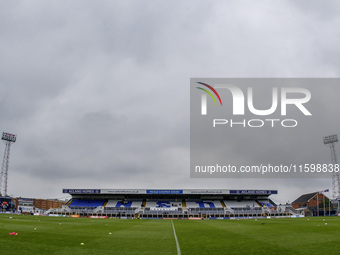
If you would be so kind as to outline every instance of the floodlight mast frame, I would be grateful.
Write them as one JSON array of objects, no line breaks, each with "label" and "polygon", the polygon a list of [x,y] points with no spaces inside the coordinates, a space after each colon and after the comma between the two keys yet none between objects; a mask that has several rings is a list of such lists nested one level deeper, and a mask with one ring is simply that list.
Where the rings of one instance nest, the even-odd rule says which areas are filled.
[{"label": "floodlight mast frame", "polygon": [[[332,135],[328,136],[325,136],[323,140],[325,145],[329,145],[331,150],[331,160],[333,165],[338,164],[335,147],[335,143],[338,142],[338,138],[337,135]],[[340,179],[339,172],[333,172],[332,175],[332,195],[334,199],[338,198],[340,195]]]},{"label": "floodlight mast frame", "polygon": [[0,195],[4,196],[8,196],[7,191],[7,186],[8,174],[9,164],[10,148],[12,143],[16,142],[16,135],[4,132],[3,132],[1,140],[3,140],[4,141],[6,145],[3,159],[1,171],[0,182]]}]

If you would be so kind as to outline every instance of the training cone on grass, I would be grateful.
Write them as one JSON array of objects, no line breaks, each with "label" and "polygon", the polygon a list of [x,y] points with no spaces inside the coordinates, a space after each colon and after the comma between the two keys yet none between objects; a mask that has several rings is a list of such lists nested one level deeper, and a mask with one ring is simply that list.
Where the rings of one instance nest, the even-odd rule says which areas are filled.
[{"label": "training cone on grass", "polygon": [[18,235],[20,234],[16,232],[13,232],[9,233],[9,235]]}]

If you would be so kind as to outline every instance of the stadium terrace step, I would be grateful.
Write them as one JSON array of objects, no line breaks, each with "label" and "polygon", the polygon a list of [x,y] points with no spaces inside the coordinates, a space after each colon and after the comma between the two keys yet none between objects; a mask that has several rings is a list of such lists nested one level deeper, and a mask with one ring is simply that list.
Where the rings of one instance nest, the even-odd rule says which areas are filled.
[{"label": "stadium terrace step", "polygon": [[64,211],[71,212],[72,211],[68,206],[64,205],[63,207],[62,205],[62,210]]},{"label": "stadium terrace step", "polygon": [[104,210],[104,206],[99,206],[93,210],[94,213],[103,212]]},{"label": "stadium terrace step", "polygon": [[187,207],[185,199],[182,200],[182,205],[183,211],[187,211]]},{"label": "stadium terrace step", "polygon": [[222,205],[223,208],[227,207],[226,206],[223,200],[221,201],[220,201]]},{"label": "stadium terrace step", "polygon": [[72,199],[68,200],[68,202],[64,205],[69,206],[72,202],[73,200]]}]

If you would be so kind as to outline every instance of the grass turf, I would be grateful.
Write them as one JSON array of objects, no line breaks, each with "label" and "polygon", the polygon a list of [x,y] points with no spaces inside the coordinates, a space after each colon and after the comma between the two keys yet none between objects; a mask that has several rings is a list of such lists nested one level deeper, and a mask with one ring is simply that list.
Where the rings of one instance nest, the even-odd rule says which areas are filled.
[{"label": "grass turf", "polygon": [[[177,254],[177,250],[171,220],[132,220],[44,217],[40,216],[21,216],[4,214],[0,216],[0,254],[13,254],[17,255],[34,254],[161,254]],[[329,254],[338,254],[340,250],[340,217],[316,217],[312,218],[280,219],[236,220],[173,220],[180,248],[182,254]],[[15,231],[20,235],[14,236],[8,234]]]}]

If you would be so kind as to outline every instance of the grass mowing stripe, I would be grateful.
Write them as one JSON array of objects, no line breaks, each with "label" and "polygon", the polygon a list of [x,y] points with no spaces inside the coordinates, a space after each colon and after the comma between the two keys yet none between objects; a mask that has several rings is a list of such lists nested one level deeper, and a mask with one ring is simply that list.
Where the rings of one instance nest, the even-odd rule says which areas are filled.
[{"label": "grass mowing stripe", "polygon": [[173,230],[176,243],[177,250],[177,254],[180,255],[181,255],[181,252],[179,244],[176,233],[174,225],[172,219],[171,221]]}]

